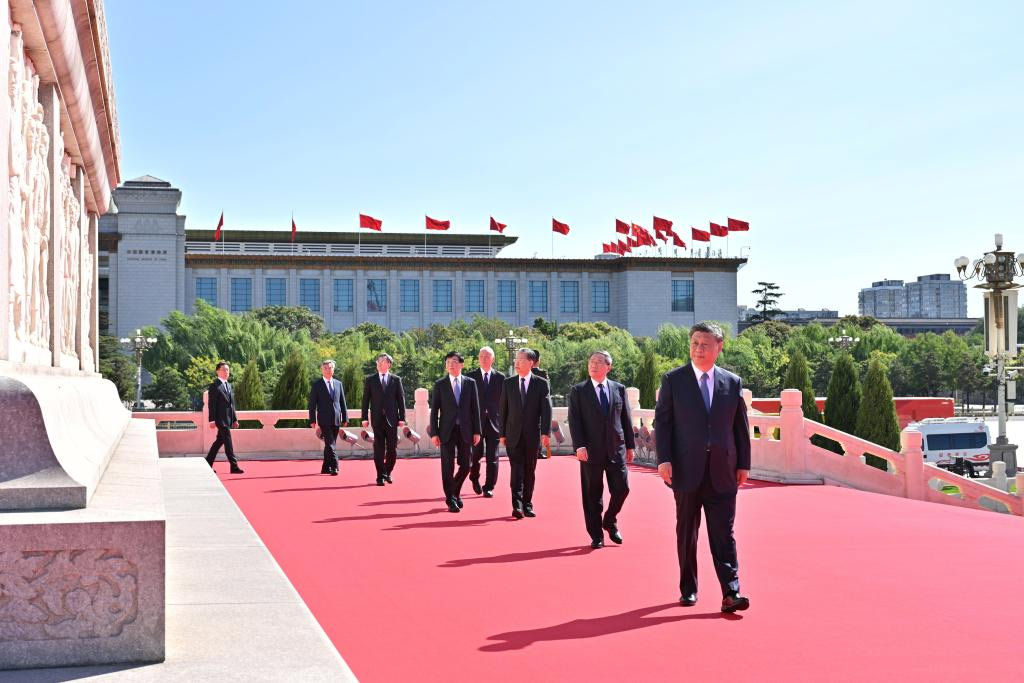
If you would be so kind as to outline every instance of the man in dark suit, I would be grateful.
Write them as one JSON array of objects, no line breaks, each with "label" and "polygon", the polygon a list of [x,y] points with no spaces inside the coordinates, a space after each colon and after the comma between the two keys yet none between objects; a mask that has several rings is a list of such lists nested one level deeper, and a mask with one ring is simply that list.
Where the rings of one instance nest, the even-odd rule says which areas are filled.
[{"label": "man in dark suit", "polygon": [[[496,486],[498,474],[498,446],[500,433],[499,412],[499,404],[506,376],[492,367],[496,355],[490,346],[481,347],[478,358],[479,368],[467,374],[473,379],[477,387],[480,406],[482,427],[482,441],[474,446],[472,466],[469,476],[474,492],[489,498],[493,497],[493,490]],[[480,485],[481,460],[486,456],[486,471],[484,485]]]},{"label": "man in dark suit", "polygon": [[[635,445],[631,414],[623,385],[607,378],[612,366],[612,356],[606,351],[598,351],[591,354],[588,360],[589,379],[573,386],[568,399],[568,420],[573,446],[580,464],[582,500],[586,528],[591,538],[591,548],[604,547],[604,531],[608,530],[610,539],[618,545],[624,542],[617,525],[617,517],[629,492],[626,462],[632,457]],[[605,476],[610,494],[607,511],[602,515]]]},{"label": "man in dark suit", "polygon": [[227,362],[221,361],[216,366],[216,373],[218,377],[208,388],[208,412],[209,428],[217,430],[217,437],[207,454],[206,459],[211,468],[222,445],[230,465],[230,473],[235,474],[245,473],[238,465],[234,452],[230,428],[238,428],[233,392],[228,380],[230,373],[230,366]]},{"label": "man in dark suit", "polygon": [[361,421],[364,428],[371,427],[374,435],[373,447],[377,486],[384,486],[384,482],[393,483],[391,475],[397,459],[398,428],[405,425],[405,398],[401,378],[389,372],[394,360],[388,353],[380,353],[376,359],[377,372],[367,376],[364,380]]},{"label": "man in dark suit", "polygon": [[690,331],[690,363],[666,373],[662,379],[654,420],[659,474],[673,489],[676,505],[677,552],[680,571],[680,602],[687,607],[697,602],[697,573],[696,548],[702,507],[706,518],[710,546],[716,572],[723,593],[722,612],[733,612],[749,608],[749,599],[740,594],[736,545],[733,534],[737,489],[746,482],[751,464],[751,450],[746,406],[741,394],[742,386],[740,377],[714,365],[723,345],[723,333],[717,324],[697,323]]},{"label": "man in dark suit", "polygon": [[[548,381],[550,390],[550,381],[548,373],[539,367],[540,351],[534,349],[532,350],[536,357],[533,362],[532,374],[536,375]],[[548,459],[547,447],[543,446],[539,448],[538,454],[538,458],[543,459]]]},{"label": "man in dark suit", "polygon": [[506,448],[511,469],[510,482],[513,508],[512,515],[517,519],[536,516],[533,506],[536,464],[540,446],[547,447],[550,433],[552,408],[550,402],[548,381],[531,372],[536,358],[535,351],[523,347],[517,352],[514,364],[516,374],[506,380],[500,402],[500,441]]},{"label": "man in dark suit", "polygon": [[[480,414],[477,389],[474,380],[461,374],[464,363],[463,356],[453,350],[445,356],[445,366],[449,375],[437,381],[433,387],[430,416],[430,433],[433,445],[440,449],[441,458],[442,480],[446,503],[450,512],[457,513],[463,506],[461,488],[470,470],[471,451],[481,440]],[[457,460],[458,472],[454,471]]]},{"label": "man in dark suit", "polygon": [[347,422],[347,410],[343,386],[341,382],[333,377],[336,364],[334,360],[324,360],[321,367],[322,379],[314,381],[311,388],[308,405],[310,426],[317,431],[324,441],[323,461],[321,474],[337,475],[339,466],[335,445],[340,430]]}]

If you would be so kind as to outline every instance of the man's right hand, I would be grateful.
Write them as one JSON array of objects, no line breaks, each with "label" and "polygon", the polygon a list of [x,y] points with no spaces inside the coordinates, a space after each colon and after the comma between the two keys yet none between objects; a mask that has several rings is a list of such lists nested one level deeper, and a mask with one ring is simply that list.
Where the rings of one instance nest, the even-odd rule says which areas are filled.
[{"label": "man's right hand", "polygon": [[317,423],[315,422],[311,422],[310,425],[311,428],[316,429],[317,425]]},{"label": "man's right hand", "polygon": [[368,428],[369,426],[369,421],[367,420],[363,420],[361,423],[362,427],[364,428]]},{"label": "man's right hand", "polygon": [[501,446],[506,446],[506,437],[500,437],[499,440]]},{"label": "man's right hand", "polygon": [[671,486],[672,482],[672,463],[662,463],[658,465],[658,473],[662,478],[667,485]]},{"label": "man's right hand", "polygon": [[581,447],[576,450],[576,455],[578,460],[582,462],[588,462],[588,453],[586,447]]},{"label": "man's right hand", "polygon": [[210,422],[209,423],[209,428],[212,429],[216,429],[216,423],[212,421]]},{"label": "man's right hand", "polygon": [[432,443],[436,448],[439,448],[441,443],[439,438],[438,436],[434,436],[430,438]]}]

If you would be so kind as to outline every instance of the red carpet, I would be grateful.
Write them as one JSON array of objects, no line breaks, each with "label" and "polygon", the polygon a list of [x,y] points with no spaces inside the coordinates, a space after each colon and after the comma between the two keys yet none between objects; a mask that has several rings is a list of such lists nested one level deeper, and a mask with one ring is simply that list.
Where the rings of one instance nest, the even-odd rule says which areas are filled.
[{"label": "red carpet", "polygon": [[740,492],[736,524],[743,590],[751,598],[752,608],[739,616],[719,613],[720,595],[704,539],[700,551],[701,601],[692,609],[679,606],[672,495],[649,469],[631,471],[631,492],[619,521],[625,544],[591,551],[580,509],[578,463],[565,457],[539,462],[535,519],[511,519],[507,461],[502,461],[496,498],[486,500],[464,487],[465,510],[451,515],[441,503],[439,460],[399,460],[393,486],[375,487],[371,461],[344,461],[340,477],[320,476],[318,461],[248,461],[245,475],[225,476],[226,463],[216,464],[224,483],[361,681],[668,681],[712,677],[717,680],[1020,680],[1019,653],[1024,597],[1020,576],[1024,563],[1024,520],[988,512],[965,510],[830,487],[751,486]]}]

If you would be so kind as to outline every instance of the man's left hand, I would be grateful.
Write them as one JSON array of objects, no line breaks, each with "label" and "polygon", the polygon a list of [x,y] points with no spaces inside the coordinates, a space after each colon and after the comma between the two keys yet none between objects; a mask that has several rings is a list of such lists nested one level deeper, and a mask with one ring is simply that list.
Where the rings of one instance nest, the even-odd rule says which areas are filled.
[{"label": "man's left hand", "polygon": [[481,435],[479,434],[474,434],[473,437],[473,444],[474,446],[479,444],[481,439]]},{"label": "man's left hand", "polygon": [[541,442],[542,446],[546,449],[549,448],[550,442],[550,437],[547,435],[542,435],[541,438]]},{"label": "man's left hand", "polygon": [[236,420],[231,427],[237,429],[239,426],[239,424]]},{"label": "man's left hand", "polygon": [[738,486],[743,486],[747,482],[749,475],[749,470],[739,469],[737,472],[737,482]]}]

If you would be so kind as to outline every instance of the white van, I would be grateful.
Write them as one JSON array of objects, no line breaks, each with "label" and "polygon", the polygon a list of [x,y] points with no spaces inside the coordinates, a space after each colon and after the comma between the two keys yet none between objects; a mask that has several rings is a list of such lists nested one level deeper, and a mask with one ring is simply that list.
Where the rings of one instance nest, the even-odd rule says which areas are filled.
[{"label": "white van", "polygon": [[920,431],[923,436],[924,461],[949,470],[955,463],[957,458],[961,456],[969,474],[977,477],[982,469],[988,471],[990,466],[989,449],[989,434],[987,426],[983,420],[970,418],[929,418],[910,424],[908,428]]}]

